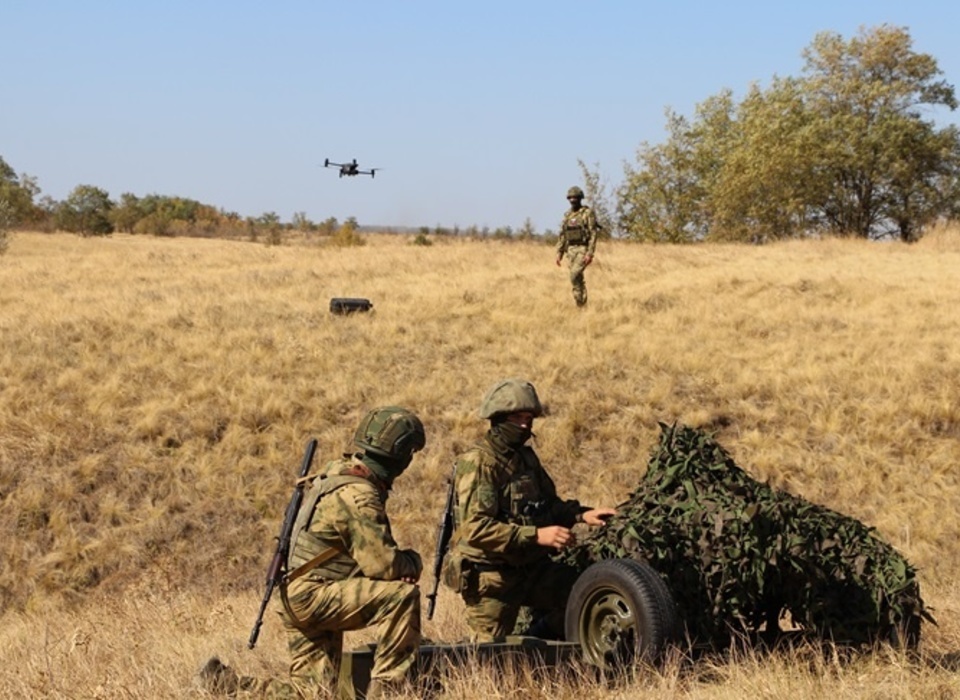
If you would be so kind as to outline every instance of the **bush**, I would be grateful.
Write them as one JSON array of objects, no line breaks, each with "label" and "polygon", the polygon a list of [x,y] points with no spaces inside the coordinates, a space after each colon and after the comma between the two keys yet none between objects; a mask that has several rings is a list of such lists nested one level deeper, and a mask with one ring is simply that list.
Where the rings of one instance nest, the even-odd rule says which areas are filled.
[{"label": "bush", "polygon": [[414,239],[411,242],[412,245],[421,246],[429,246],[434,243],[423,233],[418,233]]},{"label": "bush", "polygon": [[366,245],[365,239],[359,233],[355,226],[345,223],[339,227],[335,234],[331,238],[331,244],[340,247],[354,247]]}]

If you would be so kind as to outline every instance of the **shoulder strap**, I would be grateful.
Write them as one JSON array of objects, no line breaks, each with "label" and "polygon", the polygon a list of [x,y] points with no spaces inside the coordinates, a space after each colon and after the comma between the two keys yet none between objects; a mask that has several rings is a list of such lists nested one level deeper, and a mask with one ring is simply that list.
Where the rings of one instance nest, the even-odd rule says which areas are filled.
[{"label": "shoulder strap", "polygon": [[[324,475],[315,479],[300,508],[291,535],[291,542],[296,543],[300,533],[309,528],[318,502],[325,496],[350,483],[371,483],[360,476],[338,474],[329,476]],[[341,551],[335,548],[330,548],[287,574],[286,578],[288,582],[310,571],[334,556]],[[330,554],[326,558],[318,560],[319,556]],[[291,555],[294,550],[291,546]]]},{"label": "shoulder strap", "polygon": [[[318,501],[324,496],[350,483],[370,483],[367,479],[353,475],[336,475],[321,478],[319,484],[315,484],[310,493],[308,502],[310,517]],[[287,584],[311,571],[337,555],[346,553],[339,548],[331,546],[314,557],[287,574],[283,580]],[[309,518],[305,524],[309,524]]]}]

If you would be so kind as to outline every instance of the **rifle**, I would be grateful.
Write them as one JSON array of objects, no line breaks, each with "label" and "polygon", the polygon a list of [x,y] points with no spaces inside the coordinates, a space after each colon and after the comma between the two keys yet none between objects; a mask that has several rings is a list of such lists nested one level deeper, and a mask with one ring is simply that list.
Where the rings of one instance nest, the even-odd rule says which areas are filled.
[{"label": "rifle", "polygon": [[436,548],[433,569],[434,580],[432,590],[427,596],[428,604],[427,619],[431,620],[435,610],[437,596],[439,587],[443,561],[453,533],[454,525],[453,511],[455,498],[456,463],[451,474],[445,508],[438,529]]},{"label": "rifle", "polygon": [[286,568],[292,532],[299,509],[302,501],[305,482],[305,478],[309,472],[317,446],[317,439],[311,439],[308,443],[293,494],[287,508],[278,538],[277,548],[267,572],[266,581],[266,591],[262,600],[248,643],[248,648],[253,649],[256,644],[266,608],[275,587],[283,579],[283,573]]}]

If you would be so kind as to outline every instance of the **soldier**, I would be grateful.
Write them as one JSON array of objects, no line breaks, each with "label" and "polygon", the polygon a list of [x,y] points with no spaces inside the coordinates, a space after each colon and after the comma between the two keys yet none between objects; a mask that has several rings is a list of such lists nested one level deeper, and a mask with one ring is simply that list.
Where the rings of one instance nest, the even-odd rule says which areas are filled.
[{"label": "soldier", "polygon": [[200,673],[208,688],[225,692],[238,689],[260,692],[269,697],[329,697],[334,696],[342,652],[343,632],[378,625],[380,632],[366,698],[375,698],[401,689],[415,660],[421,638],[419,577],[423,566],[418,552],[397,548],[384,507],[394,480],[409,466],[414,454],[425,446],[425,431],[419,418],[407,409],[391,406],[372,410],[362,419],[353,440],[358,450],[328,464],[314,480],[304,498],[292,532],[287,576],[280,589],[291,660],[290,673],[292,688],[273,680],[264,684],[238,676],[214,657]]},{"label": "soldier", "polygon": [[488,642],[512,633],[521,607],[531,606],[539,617],[536,631],[546,637],[563,638],[563,610],[578,571],[550,559],[550,554],[575,542],[571,527],[580,522],[597,527],[616,512],[612,509],[593,509],[573,500],[559,499],[554,484],[532,448],[525,444],[532,435],[533,420],[543,413],[534,385],[519,379],[505,379],[494,385],[483,400],[479,416],[490,421],[488,433],[471,449],[458,458],[455,470],[455,529],[443,581],[461,595],[467,607],[467,618],[473,641]]},{"label": "soldier", "polygon": [[580,187],[574,186],[567,190],[567,197],[571,207],[564,215],[556,249],[557,253],[556,264],[560,266],[565,253],[568,259],[573,295],[578,307],[584,307],[587,302],[587,292],[584,276],[585,269],[593,260],[600,227],[592,209],[582,204],[584,194]]},{"label": "soldier", "polygon": [[417,585],[423,566],[418,552],[397,548],[384,507],[394,479],[402,473],[425,444],[424,426],[416,415],[397,406],[372,410],[360,423],[353,441],[359,450],[328,466],[306,495],[294,528],[289,563],[290,574],[330,549],[337,551],[332,558],[295,578],[281,592],[291,657],[291,680],[300,693],[308,696],[319,688],[334,688],[342,651],[343,632],[379,624],[380,631],[367,698],[376,697],[383,689],[400,687],[415,660],[420,640],[420,591]]}]

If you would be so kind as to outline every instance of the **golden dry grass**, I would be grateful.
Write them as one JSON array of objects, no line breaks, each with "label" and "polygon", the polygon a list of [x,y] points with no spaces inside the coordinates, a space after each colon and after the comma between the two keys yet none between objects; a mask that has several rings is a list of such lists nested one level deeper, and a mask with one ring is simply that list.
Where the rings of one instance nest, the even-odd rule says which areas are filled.
[{"label": "golden dry grass", "polygon": [[[867,522],[918,566],[923,595],[941,625],[925,627],[921,661],[880,653],[845,664],[811,659],[811,652],[673,666],[615,689],[515,677],[506,683],[480,668],[450,679],[445,697],[581,697],[743,698],[960,697],[956,658],[960,653],[958,569],[960,426],[960,303],[960,230],[946,225],[913,246],[830,239],[752,247],[720,245],[681,247],[604,243],[588,273],[589,308],[578,312],[550,248],[541,244],[444,240],[425,248],[399,236],[373,236],[360,248],[114,236],[103,240],[18,232],[0,262],[0,512],[2,697],[199,697],[191,676],[207,655],[218,653],[246,674],[283,675],[287,661],[278,623],[270,612],[256,652],[245,648],[275,536],[306,439],[319,437],[324,460],[345,449],[360,416],[373,405],[402,404],[419,412],[428,429],[428,447],[399,482],[389,506],[398,540],[430,557],[452,457],[483,431],[475,410],[485,389],[501,376],[524,376],[536,384],[550,414],[537,425],[537,449],[564,493],[598,505],[617,503],[637,484],[663,420],[716,429],[720,441],[752,476]],[[424,630],[433,639],[458,639],[465,633],[459,602],[442,590],[437,616]],[[327,310],[333,296],[365,296],[375,301],[375,313],[335,318]],[[363,633],[348,636],[348,645],[370,639]]]}]

